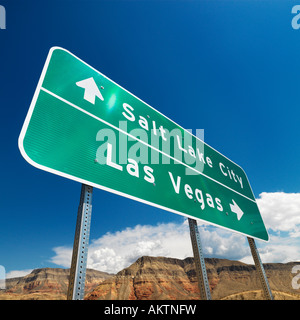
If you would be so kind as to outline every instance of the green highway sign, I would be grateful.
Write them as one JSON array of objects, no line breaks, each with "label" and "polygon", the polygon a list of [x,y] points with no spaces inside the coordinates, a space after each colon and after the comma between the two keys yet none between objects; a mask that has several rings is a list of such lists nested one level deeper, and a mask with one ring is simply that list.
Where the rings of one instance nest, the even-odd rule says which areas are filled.
[{"label": "green highway sign", "polygon": [[66,50],[55,46],[50,50],[31,104],[19,138],[19,147],[22,155],[29,163],[38,168],[76,181],[102,189],[188,217],[201,220],[254,238],[268,241],[268,235],[247,177],[242,168],[189,132]]}]

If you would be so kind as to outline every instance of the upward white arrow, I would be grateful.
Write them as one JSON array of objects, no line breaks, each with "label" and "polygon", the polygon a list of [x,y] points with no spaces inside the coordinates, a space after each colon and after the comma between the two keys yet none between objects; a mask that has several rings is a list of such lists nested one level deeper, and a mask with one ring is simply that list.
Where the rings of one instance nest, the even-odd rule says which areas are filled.
[{"label": "upward white arrow", "polygon": [[104,101],[104,99],[98,87],[93,78],[93,77],[80,81],[76,82],[76,85],[80,87],[85,89],[84,94],[84,99],[88,101],[93,104],[95,104],[95,100],[96,96],[101,100]]},{"label": "upward white arrow", "polygon": [[239,221],[242,217],[244,213],[236,203],[233,199],[232,202],[234,204],[230,204],[230,207],[231,211],[237,214],[237,218]]}]

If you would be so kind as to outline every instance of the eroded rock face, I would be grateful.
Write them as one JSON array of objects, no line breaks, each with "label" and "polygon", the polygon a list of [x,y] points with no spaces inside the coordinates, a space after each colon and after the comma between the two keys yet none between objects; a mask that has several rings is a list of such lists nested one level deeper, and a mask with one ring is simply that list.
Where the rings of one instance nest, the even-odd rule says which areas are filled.
[{"label": "eroded rock face", "polygon": [[[113,277],[103,282],[87,295],[85,299],[122,300],[186,300],[199,299],[200,297],[193,258],[187,258],[183,260],[160,257],[142,257],[129,267],[121,271]],[[254,266],[245,264],[237,261],[232,261],[224,259],[205,259],[208,277],[213,300],[226,298],[231,299],[263,299],[261,292],[261,286]],[[274,295],[281,299],[300,299],[300,290],[296,290],[292,289],[291,284],[292,277],[291,270],[296,263],[288,264],[266,264],[265,268],[269,281],[271,287],[274,291]]]},{"label": "eroded rock face", "polygon": [[[35,299],[58,300],[66,299],[67,291],[68,288],[70,269],[54,268],[34,269],[31,273],[23,277],[8,279],[6,281],[6,291],[0,291],[0,299]],[[87,269],[86,278],[86,291],[87,293],[94,289],[98,284],[112,276],[113,275],[95,270]]]},{"label": "eroded rock face", "polygon": [[[198,286],[193,258],[179,259],[160,257],[141,257],[133,264],[114,275],[94,270],[88,269],[86,279],[86,295],[84,299],[95,300],[187,300],[200,299]],[[260,282],[254,266],[245,264],[241,262],[222,259],[205,259],[210,287],[213,299],[263,299]],[[0,290],[0,299],[28,299],[59,300],[66,299],[69,277],[69,269],[52,268],[34,269],[25,277],[7,279],[5,291]],[[300,299],[300,289],[296,290],[292,288],[291,282],[295,275],[291,271],[294,265],[300,265],[299,261],[285,264],[275,263],[264,265],[269,281],[275,299]]]}]

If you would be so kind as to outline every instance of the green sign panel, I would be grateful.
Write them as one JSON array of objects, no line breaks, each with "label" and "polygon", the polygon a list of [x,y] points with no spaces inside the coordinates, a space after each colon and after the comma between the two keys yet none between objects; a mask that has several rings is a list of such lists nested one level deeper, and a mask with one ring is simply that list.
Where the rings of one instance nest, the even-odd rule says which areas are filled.
[{"label": "green sign panel", "polygon": [[69,52],[61,48],[54,47],[50,51],[19,138],[19,148],[24,158],[32,165],[46,171],[182,215],[200,220],[255,238],[267,241],[268,236],[247,177],[243,169],[198,138]]}]

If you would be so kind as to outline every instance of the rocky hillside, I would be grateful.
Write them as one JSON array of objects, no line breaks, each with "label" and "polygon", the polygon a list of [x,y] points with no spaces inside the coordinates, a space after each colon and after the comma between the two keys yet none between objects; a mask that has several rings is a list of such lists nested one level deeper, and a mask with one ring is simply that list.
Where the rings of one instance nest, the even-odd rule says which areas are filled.
[{"label": "rocky hillside", "polygon": [[[199,293],[193,258],[188,258],[183,260],[160,257],[142,257],[130,266],[102,283],[86,296],[86,299],[93,300],[105,300],[109,299],[118,300],[160,300],[171,299],[182,300],[199,299]],[[213,300],[214,299],[263,299],[257,274],[253,265],[249,265],[236,261],[232,261],[224,259],[206,259],[206,266]],[[289,263],[285,264],[275,263],[264,265],[275,299],[300,299],[300,290],[294,290],[291,285],[292,278],[296,275],[291,273],[292,268],[296,263]]]},{"label": "rocky hillside", "polygon": [[[69,279],[69,269],[55,268],[34,269],[31,273],[23,277],[6,279],[6,290],[0,290],[0,300],[62,300],[66,299]],[[87,269],[86,278],[86,291],[87,293],[94,289],[100,283],[113,275],[91,269]]]},{"label": "rocky hillside", "polygon": [[[111,275],[103,272],[88,269],[86,280],[86,294],[85,299],[92,300],[184,300],[200,299],[193,258],[187,258],[183,260],[163,257],[141,257],[129,267],[124,269],[115,275]],[[210,286],[213,299],[247,300],[252,299],[262,299],[261,287],[254,266],[245,264],[241,262],[222,259],[205,259]],[[12,300],[29,299],[58,300],[66,299],[69,274],[69,269],[51,268],[33,270],[28,276],[6,280],[6,291],[0,290],[0,300],[8,299]],[[300,300],[300,289],[294,290],[291,285],[292,279],[295,275],[291,271],[294,265],[300,265],[299,261],[285,264],[275,263],[264,265],[272,291],[276,299],[295,299]]]}]

